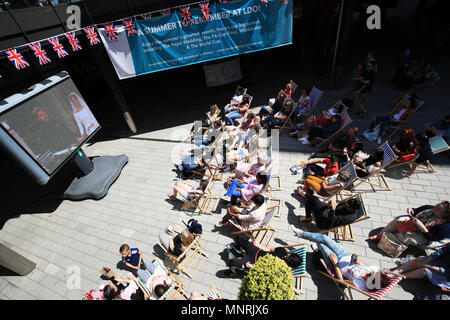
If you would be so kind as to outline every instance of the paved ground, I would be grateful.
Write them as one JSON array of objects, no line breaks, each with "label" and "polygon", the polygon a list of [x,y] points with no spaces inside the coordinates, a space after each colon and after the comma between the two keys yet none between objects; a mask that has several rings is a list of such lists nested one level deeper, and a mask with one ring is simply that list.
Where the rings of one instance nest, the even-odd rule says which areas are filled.
[{"label": "paved ground", "polygon": [[[106,197],[99,201],[87,200],[79,202],[63,201],[53,213],[25,214],[7,221],[0,233],[0,238],[3,243],[37,263],[37,268],[27,277],[5,276],[0,278],[0,298],[11,299],[79,299],[83,293],[105,282],[99,278],[99,270],[104,266],[115,268],[120,259],[118,249],[122,243],[127,243],[144,251],[144,259],[149,261],[154,253],[159,231],[168,225],[181,224],[181,220],[187,221],[192,214],[178,211],[180,207],[165,199],[176,179],[171,159],[171,151],[188,145],[174,142],[182,128],[188,128],[190,124],[183,126],[126,138],[95,143],[85,149],[89,156],[127,154],[130,160]],[[371,219],[356,224],[353,228],[357,240],[353,243],[344,242],[345,249],[358,254],[369,263],[385,267],[393,266],[393,260],[370,248],[365,240],[370,231],[384,225],[394,217],[403,213],[407,207],[447,200],[450,189],[450,168],[446,165],[436,164],[439,174],[422,173],[418,171],[413,177],[399,179],[392,173],[387,174],[393,192],[367,190],[364,196]],[[192,280],[182,275],[187,291],[196,290],[205,291],[213,284],[226,298],[235,299],[240,285],[240,278],[229,279],[222,276],[221,270],[227,269],[223,256],[225,245],[232,241],[228,227],[216,231],[213,225],[221,219],[220,207],[212,216],[193,214],[203,226],[204,234],[201,241],[209,258]],[[289,223],[297,223],[297,216],[305,213],[294,193],[297,184],[298,176],[291,176],[288,168],[296,161],[307,158],[311,151],[283,134],[280,140],[280,173],[283,191],[273,193],[283,200],[281,216],[273,220],[273,225],[278,231],[272,244],[299,242],[290,230]],[[309,266],[308,275],[304,282],[305,294],[298,299],[335,299],[339,297],[337,289]],[[81,286],[79,290],[69,290],[66,285],[69,275],[68,271],[71,266],[79,266],[81,273]],[[414,295],[400,286],[389,294],[389,299],[411,299]],[[225,190],[221,182],[215,182],[213,192],[220,196]]]},{"label": "paved ground", "polygon": [[[155,248],[159,232],[168,225],[179,224],[193,216],[202,223],[204,232],[201,242],[209,258],[192,280],[181,274],[187,291],[198,290],[204,292],[214,284],[225,298],[236,299],[241,278],[224,278],[221,271],[226,269],[224,254],[225,245],[232,241],[228,226],[218,231],[213,227],[221,218],[224,210],[219,208],[213,215],[194,215],[179,211],[179,207],[166,199],[176,179],[171,158],[172,151],[188,145],[179,142],[180,132],[190,128],[192,118],[183,122],[183,117],[177,117],[177,127],[168,126],[156,131],[148,129],[136,135],[100,140],[86,147],[85,151],[90,156],[127,154],[129,161],[105,198],[99,201],[88,200],[77,202],[50,199],[48,205],[43,198],[25,209],[15,212],[17,216],[9,217],[0,231],[0,242],[22,254],[37,263],[37,268],[25,278],[4,271],[0,273],[0,299],[80,299],[83,293],[96,288],[105,281],[100,279],[100,270],[104,265],[116,269],[120,257],[119,248],[121,244],[127,243],[142,250],[146,261],[150,261],[153,254],[160,252]],[[355,243],[343,242],[344,248],[350,252],[355,252],[366,262],[384,267],[394,266],[393,260],[370,247],[365,240],[370,231],[383,226],[394,217],[404,213],[407,207],[436,203],[442,200],[449,200],[450,186],[450,177],[449,157],[440,154],[433,162],[439,174],[432,174],[418,170],[412,177],[405,177],[400,167],[385,174],[393,192],[373,191],[369,188],[362,188],[370,219],[354,225]],[[298,222],[297,216],[304,214],[304,209],[295,193],[298,177],[290,175],[288,168],[294,163],[308,157],[312,150],[300,144],[283,134],[280,139],[279,166],[283,190],[274,194],[283,200],[280,218],[273,218],[273,226],[278,230],[272,245],[299,242],[290,229],[289,224]],[[448,82],[444,77],[440,84],[427,92],[426,107],[412,122],[413,129],[421,128],[424,122],[438,118],[446,109]],[[308,264],[308,275],[304,282],[305,293],[297,298],[302,300],[339,299],[338,289],[332,283],[319,274]],[[374,93],[368,103],[369,115],[386,113],[402,92],[392,89],[389,84],[389,71],[378,76]],[[425,281],[404,281],[388,295],[387,299],[412,299],[415,293],[423,294],[432,292],[435,288]],[[263,103],[268,97],[270,89],[285,82],[275,81],[276,77],[268,77],[269,82],[258,81],[248,92],[255,91],[256,105]],[[338,100],[343,95],[343,91],[326,92],[319,106],[321,110]],[[69,289],[66,283],[72,279],[71,273],[79,267],[81,280],[79,289]],[[216,182],[213,187],[214,193],[220,196],[226,191],[220,182]],[[289,67],[278,70],[288,78],[296,79]],[[369,120],[355,120],[356,124],[365,130],[369,124]],[[449,63],[440,65],[441,74],[449,74]],[[311,86],[317,83],[307,79],[296,82]],[[374,146],[367,143],[368,150]]]}]

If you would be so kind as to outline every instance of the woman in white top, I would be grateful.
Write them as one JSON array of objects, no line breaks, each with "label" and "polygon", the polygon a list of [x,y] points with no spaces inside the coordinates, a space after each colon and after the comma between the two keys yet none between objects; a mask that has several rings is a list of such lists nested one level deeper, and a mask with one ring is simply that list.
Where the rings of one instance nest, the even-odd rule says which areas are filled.
[{"label": "woman in white top", "polygon": [[326,263],[334,273],[337,278],[356,288],[367,291],[375,291],[379,289],[387,287],[389,283],[389,277],[380,270],[378,266],[371,266],[359,259],[357,255],[353,254],[350,256],[340,244],[323,234],[306,232],[291,226],[294,232],[299,237],[317,243]]},{"label": "woman in white top", "polygon": [[392,125],[399,125],[404,123],[408,121],[411,117],[413,113],[415,113],[416,109],[415,96],[410,96],[403,104],[399,104],[396,108],[394,108],[391,112],[389,116],[376,116],[374,122],[373,120],[369,129],[369,132],[373,131],[376,125],[380,125],[379,133],[379,137],[384,137],[386,133],[387,128]]},{"label": "woman in white top", "polygon": [[82,142],[85,138],[91,134],[97,129],[99,125],[94,116],[85,102],[77,93],[71,92],[69,95],[69,101],[72,108],[73,116],[78,126],[81,137],[77,138],[78,142]]},{"label": "woman in white top", "polygon": [[170,287],[172,283],[172,278],[167,274],[166,270],[161,267],[156,261],[150,265],[145,265],[147,270],[145,271],[141,269],[138,270],[137,273],[140,279],[150,291],[151,294],[150,299],[153,300],[158,300]]}]

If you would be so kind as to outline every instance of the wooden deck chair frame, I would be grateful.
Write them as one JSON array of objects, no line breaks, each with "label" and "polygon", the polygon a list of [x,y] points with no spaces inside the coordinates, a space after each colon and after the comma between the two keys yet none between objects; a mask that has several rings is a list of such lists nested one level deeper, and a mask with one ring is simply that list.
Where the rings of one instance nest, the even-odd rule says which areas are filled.
[{"label": "wooden deck chair frame", "polygon": [[298,85],[292,80],[291,79],[289,83],[292,85],[292,91],[293,91],[291,95],[290,96],[291,100],[294,95],[298,87]]},{"label": "wooden deck chair frame", "polygon": [[340,128],[327,138],[321,138],[317,137],[316,140],[320,142],[316,145],[316,148],[320,149],[322,146],[333,141],[337,136],[353,122],[348,112],[348,108],[342,101],[338,101],[335,105],[336,106],[340,104],[344,105],[344,109],[341,114],[342,120],[342,124]]},{"label": "wooden deck chair frame", "polygon": [[206,295],[207,297],[211,297],[215,300],[217,299],[221,300],[222,298],[222,297],[214,285],[212,285],[212,286],[208,291]]},{"label": "wooden deck chair frame", "polygon": [[[192,170],[191,172],[192,174],[187,178],[191,179],[195,177],[197,175],[199,175],[208,179],[212,179],[216,181],[222,181],[223,177],[223,172],[221,172],[221,168],[218,161],[216,152],[214,151],[213,159],[208,162],[201,170]],[[208,152],[212,149],[216,150],[215,143],[212,145],[207,147]],[[212,164],[211,161],[212,161],[215,160],[217,164]],[[221,137],[222,133],[219,135],[219,139]],[[204,173],[201,171],[205,171]]]},{"label": "wooden deck chair frame", "polygon": [[[185,249],[182,254],[178,257],[171,253],[166,250],[162,244],[158,241],[158,245],[163,249],[164,253],[171,261],[179,273],[183,273],[192,279],[195,274],[204,263],[208,257],[202,248],[199,241],[201,235],[194,234],[194,241],[187,247]],[[197,266],[193,265],[198,261]]]},{"label": "wooden deck chair frame", "polygon": [[[387,141],[378,148],[382,149],[386,147],[391,155],[391,159],[387,162],[382,164],[380,168],[364,178],[359,178],[355,180],[360,182],[355,182],[354,189],[355,189],[364,182],[370,185],[374,191],[376,191],[374,187],[381,188],[379,189],[390,191],[392,190],[386,180],[384,176],[381,172],[383,169],[387,167],[398,158],[395,153],[390,147]],[[377,179],[375,183],[370,181],[371,178]],[[385,162],[385,158],[383,158],[383,162]],[[384,150],[384,151],[386,155],[386,150]]]},{"label": "wooden deck chair frame", "polygon": [[332,197],[340,195],[342,199],[342,194],[347,190],[350,188],[352,191],[352,186],[354,183],[358,178],[354,165],[353,160],[352,160],[349,162],[343,167],[339,170],[339,172],[344,171],[348,172],[350,174],[350,178],[344,186],[340,189],[326,197],[320,195],[316,193],[314,195],[319,198],[325,201],[329,201]]},{"label": "wooden deck chair frame", "polygon": [[247,110],[243,117],[237,120],[237,121],[240,125],[247,116],[250,110],[252,101],[253,100],[253,96],[250,96],[250,95],[246,93],[242,96],[245,97],[245,96],[249,97],[248,109]]},{"label": "wooden deck chair frame", "polygon": [[[195,207],[194,211],[195,210],[199,209],[199,213],[207,213],[212,215],[211,207],[214,208],[216,207],[220,200],[220,198],[214,195],[211,191],[210,183],[212,183],[212,179],[210,178],[204,192],[201,196],[190,200],[189,201],[180,195],[181,196],[176,198],[184,203],[181,208],[182,211],[189,209],[191,207]],[[191,184],[187,183],[186,184],[194,188]],[[201,202],[202,198],[204,200]]]},{"label": "wooden deck chair frame", "polygon": [[[301,266],[293,270],[292,270],[294,278],[294,286],[293,290],[296,295],[299,295],[304,293],[303,288],[303,278],[307,277],[306,268],[306,258],[307,244],[305,243],[297,243],[299,244],[286,245],[281,247],[288,248],[294,248],[299,247],[299,249],[302,248],[301,254],[303,259],[302,264]],[[297,250],[295,249],[291,249],[291,251]]]},{"label": "wooden deck chair frame", "polygon": [[[180,295],[186,299],[189,299],[184,289],[184,285],[180,278],[171,272],[166,268],[161,260],[157,258],[153,261],[156,262],[167,272],[168,276],[172,278],[172,283],[170,287],[166,291],[158,300],[178,300],[176,297]],[[150,291],[138,277],[134,279],[137,285],[143,293],[145,300],[150,300]],[[173,291],[170,295],[170,293],[173,289]]]},{"label": "wooden deck chair frame", "polygon": [[[416,99],[416,107],[414,112],[410,114],[410,115],[403,123],[396,125],[394,125],[390,126],[390,129],[395,129],[388,136],[387,138],[388,140],[393,136],[401,129],[407,127],[411,127],[411,120],[415,113],[419,111],[422,106],[423,106],[424,102],[423,100]],[[408,99],[411,95],[407,94],[401,98],[394,108],[391,111],[391,112],[400,105],[402,105],[406,99]]]},{"label": "wooden deck chair frame", "polygon": [[[266,167],[267,181],[266,185],[264,187],[260,193],[260,194],[265,195],[268,200],[272,200],[280,202],[279,203],[278,208],[276,216],[279,217],[280,215],[281,206],[282,202],[281,199],[278,198],[273,195],[272,190],[276,191],[272,185],[271,187],[271,182],[273,178],[272,169],[270,165]],[[281,188],[281,179],[278,175],[278,180]]]},{"label": "wooden deck chair frame", "polygon": [[[229,220],[229,223],[237,229],[239,230],[230,233],[234,235],[244,234],[253,240],[260,244],[263,244],[268,247],[274,236],[277,231],[275,228],[270,225],[271,221],[277,210],[276,211],[277,206],[273,206],[267,208],[265,217],[261,224],[256,228],[243,230],[241,226],[232,219]],[[264,244],[266,237],[268,237],[266,243]]]},{"label": "wooden deck chair frame", "polygon": [[[320,231],[314,231],[322,234],[332,232],[336,240],[344,240],[353,242],[355,241],[354,234],[352,228],[352,224],[369,219],[370,217],[368,214],[363,197],[361,193],[354,194],[350,193],[345,197],[341,192],[340,196],[341,200],[347,200],[352,198],[359,197],[361,204],[361,209],[363,212],[362,216],[357,219],[349,224],[328,229],[318,230]],[[310,230],[312,229],[312,225],[316,222],[312,221],[310,223]]]},{"label": "wooden deck chair frame", "polygon": [[241,86],[238,85],[236,89],[235,94],[237,94],[239,89],[243,89],[244,91],[244,96],[247,92],[247,88],[245,88]]},{"label": "wooden deck chair frame", "polygon": [[[405,277],[396,273],[391,283],[388,287],[378,290],[383,292],[378,295],[359,289],[349,284],[344,281],[340,280],[326,272],[322,270],[317,270],[319,273],[333,281],[341,293],[345,300],[354,300],[352,291],[358,292],[366,296],[371,300],[382,300],[383,297]],[[327,270],[328,268],[324,260],[320,259],[322,266]]]}]

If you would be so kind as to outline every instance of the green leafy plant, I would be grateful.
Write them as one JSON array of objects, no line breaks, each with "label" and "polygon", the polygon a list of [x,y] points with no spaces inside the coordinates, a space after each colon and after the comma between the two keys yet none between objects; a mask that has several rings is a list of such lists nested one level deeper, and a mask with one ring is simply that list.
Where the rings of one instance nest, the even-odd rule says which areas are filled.
[{"label": "green leafy plant", "polygon": [[294,300],[297,299],[293,290],[294,280],[290,267],[282,260],[272,255],[268,254],[258,260],[243,279],[241,285],[238,297],[239,300]]}]

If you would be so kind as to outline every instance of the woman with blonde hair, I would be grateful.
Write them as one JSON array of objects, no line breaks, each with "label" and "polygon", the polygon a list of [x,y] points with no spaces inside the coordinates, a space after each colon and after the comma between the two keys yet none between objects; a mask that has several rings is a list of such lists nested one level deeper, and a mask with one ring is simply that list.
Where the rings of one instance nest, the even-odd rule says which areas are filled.
[{"label": "woman with blonde hair", "polygon": [[181,255],[188,246],[191,245],[194,240],[194,235],[186,229],[182,230],[179,226],[175,225],[176,226],[168,226],[164,231],[160,232],[159,236],[160,242],[165,249],[169,252],[177,256]]}]

